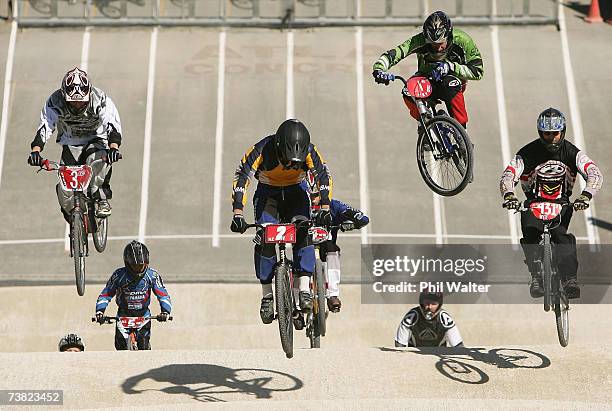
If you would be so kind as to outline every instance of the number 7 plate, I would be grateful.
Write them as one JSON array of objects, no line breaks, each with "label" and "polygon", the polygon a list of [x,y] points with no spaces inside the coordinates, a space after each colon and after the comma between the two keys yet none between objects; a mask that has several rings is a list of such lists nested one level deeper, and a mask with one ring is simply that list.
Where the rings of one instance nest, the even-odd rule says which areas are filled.
[{"label": "number 7 plate", "polygon": [[265,227],[265,237],[264,239],[265,243],[296,243],[296,228],[294,224],[270,224]]}]

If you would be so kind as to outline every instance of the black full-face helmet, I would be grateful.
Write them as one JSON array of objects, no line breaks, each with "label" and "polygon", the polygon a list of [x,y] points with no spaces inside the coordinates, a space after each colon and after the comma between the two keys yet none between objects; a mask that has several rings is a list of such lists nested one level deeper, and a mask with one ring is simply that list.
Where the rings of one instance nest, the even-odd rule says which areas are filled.
[{"label": "black full-face helmet", "polygon": [[451,45],[453,37],[453,28],[452,23],[447,14],[442,11],[437,11],[428,16],[423,25],[423,32],[425,40],[428,44],[437,44],[447,41],[447,46],[445,50],[437,52],[432,49],[431,53],[434,58],[441,59],[445,57]]},{"label": "black full-face helmet", "polygon": [[[419,302],[420,308],[425,317],[426,320],[430,320],[437,315],[440,311],[442,307],[443,303],[443,293],[439,292],[434,292],[424,291],[419,294]],[[435,312],[431,312],[425,309],[425,302],[435,302],[439,304],[438,308]]]},{"label": "black full-face helmet", "polygon": [[[558,151],[564,140],[566,129],[566,120],[564,114],[558,109],[550,107],[542,112],[538,117],[537,121],[537,125],[540,141],[546,146],[547,150],[554,153]],[[555,143],[551,143],[543,139],[543,132],[561,132],[561,137],[559,141]]]},{"label": "black full-face helmet", "polygon": [[308,131],[303,123],[296,119],[288,119],[280,125],[275,135],[275,143],[278,160],[286,169],[298,169],[302,167],[306,159],[310,142],[310,136]]},{"label": "black full-face helmet", "polygon": [[123,255],[125,267],[126,267],[130,275],[136,280],[140,280],[144,275],[149,264],[149,252],[147,246],[135,240],[126,245]]}]

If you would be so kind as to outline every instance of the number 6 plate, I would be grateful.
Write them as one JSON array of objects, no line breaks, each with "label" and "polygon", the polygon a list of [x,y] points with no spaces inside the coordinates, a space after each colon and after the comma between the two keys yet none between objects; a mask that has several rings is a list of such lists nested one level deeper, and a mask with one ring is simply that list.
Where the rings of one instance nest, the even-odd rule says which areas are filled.
[{"label": "number 6 plate", "polygon": [[296,243],[296,228],[294,224],[270,224],[265,227],[265,237],[264,239],[265,243]]}]

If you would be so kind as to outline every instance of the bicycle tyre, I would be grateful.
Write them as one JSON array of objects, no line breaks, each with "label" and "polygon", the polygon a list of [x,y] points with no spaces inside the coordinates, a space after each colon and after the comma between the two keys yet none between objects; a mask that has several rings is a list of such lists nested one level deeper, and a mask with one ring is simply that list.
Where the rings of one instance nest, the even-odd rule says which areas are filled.
[{"label": "bicycle tyre", "polygon": [[544,311],[548,312],[550,310],[551,302],[551,294],[552,260],[552,250],[550,240],[550,234],[545,233],[543,243],[543,255],[542,259],[543,271],[544,302]]},{"label": "bicycle tyre", "polygon": [[83,296],[85,292],[85,248],[84,239],[86,238],[84,232],[83,215],[79,211],[72,214],[71,233],[71,249],[74,261],[76,286],[78,295]]},{"label": "bicycle tyre", "polygon": [[559,342],[562,347],[566,347],[569,343],[570,336],[569,329],[569,300],[564,292],[559,278],[555,275],[554,284],[554,309],[556,320],[557,331]]},{"label": "bicycle tyre", "polygon": [[274,268],[276,300],[275,298],[281,344],[287,358],[293,358],[293,324],[292,317],[293,303],[292,292],[289,279],[288,267],[283,264],[279,264]]},{"label": "bicycle tyre", "polygon": [[326,332],[326,298],[325,294],[326,290],[325,281],[325,277],[323,271],[323,266],[321,260],[317,259],[315,264],[316,288],[316,293],[317,307],[315,320],[316,320],[318,332],[321,336],[325,336]]},{"label": "bicycle tyre", "polygon": [[97,228],[96,232],[92,233],[93,242],[96,249],[101,254],[105,249],[107,244],[108,218],[96,218]]},{"label": "bicycle tyre", "polygon": [[[426,141],[424,132],[420,134],[417,141],[417,148],[416,155],[419,171],[423,180],[430,189],[436,193],[443,196],[453,196],[458,194],[465,189],[470,180],[473,173],[474,162],[473,147],[468,135],[463,127],[454,118],[444,115],[438,115],[424,122],[427,131],[437,122],[443,122],[452,125],[454,129],[459,132],[454,134],[461,149],[465,151],[466,163],[466,169],[462,174],[462,180],[455,187],[447,188],[440,186],[435,182],[427,169],[425,158],[424,142]],[[453,162],[457,168],[458,159],[455,152]],[[435,161],[447,161],[443,159]]]}]

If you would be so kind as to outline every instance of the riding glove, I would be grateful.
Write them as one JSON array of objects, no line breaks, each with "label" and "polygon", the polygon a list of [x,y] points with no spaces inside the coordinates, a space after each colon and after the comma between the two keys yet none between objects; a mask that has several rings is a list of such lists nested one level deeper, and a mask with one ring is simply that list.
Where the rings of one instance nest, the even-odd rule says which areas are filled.
[{"label": "riding glove", "polygon": [[109,164],[111,164],[118,161],[123,157],[117,148],[110,148],[107,152],[107,160]]},{"label": "riding glove", "polygon": [[169,313],[165,312],[161,312],[157,317],[158,321],[163,322],[167,321],[169,317]]},{"label": "riding glove", "polygon": [[104,316],[103,312],[96,312],[95,316],[96,320],[99,324],[103,324],[104,322]]},{"label": "riding glove", "polygon": [[504,201],[502,205],[502,207],[507,209],[510,210],[519,210],[520,208],[520,202],[514,194],[514,193],[509,192],[504,195]]},{"label": "riding glove", "polygon": [[574,202],[574,210],[579,211],[586,210],[589,206],[590,197],[588,193],[583,192]]},{"label": "riding glove", "polygon": [[381,70],[374,70],[372,74],[376,82],[376,83],[388,85],[392,78],[392,75],[384,72]]},{"label": "riding glove", "polygon": [[241,233],[241,234],[245,232],[247,228],[247,224],[242,214],[234,214],[230,228],[231,232]]},{"label": "riding glove", "polygon": [[43,159],[39,151],[32,151],[29,156],[27,161],[29,165],[34,166],[41,167],[43,162]]}]

